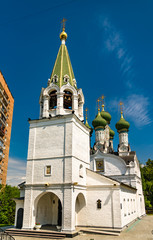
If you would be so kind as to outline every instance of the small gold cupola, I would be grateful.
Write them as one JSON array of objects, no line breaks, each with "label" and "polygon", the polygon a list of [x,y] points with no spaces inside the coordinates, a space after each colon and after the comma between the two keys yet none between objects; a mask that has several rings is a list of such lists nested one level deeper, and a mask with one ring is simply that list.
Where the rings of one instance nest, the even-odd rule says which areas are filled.
[{"label": "small gold cupola", "polygon": [[62,44],[65,44],[65,42],[67,38],[67,33],[65,31],[65,23],[67,20],[63,18],[62,22],[61,20],[62,26],[62,32],[60,34],[60,38],[62,42]]}]

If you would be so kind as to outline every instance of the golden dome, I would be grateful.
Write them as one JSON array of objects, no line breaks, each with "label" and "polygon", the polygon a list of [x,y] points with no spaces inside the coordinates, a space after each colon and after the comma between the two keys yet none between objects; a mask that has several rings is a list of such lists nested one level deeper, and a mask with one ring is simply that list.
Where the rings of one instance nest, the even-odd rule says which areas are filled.
[{"label": "golden dome", "polygon": [[64,31],[63,30],[60,34],[60,39],[62,40],[66,40],[67,38],[67,33]]}]

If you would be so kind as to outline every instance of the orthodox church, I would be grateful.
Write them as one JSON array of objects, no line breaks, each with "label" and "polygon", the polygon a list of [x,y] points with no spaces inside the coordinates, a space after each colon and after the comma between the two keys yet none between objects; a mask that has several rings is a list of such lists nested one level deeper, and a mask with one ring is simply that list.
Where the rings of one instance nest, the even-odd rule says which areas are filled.
[{"label": "orthodox church", "polygon": [[[114,151],[113,146],[114,131],[110,127],[111,115],[105,111],[103,99],[102,100],[102,112],[98,107],[98,113],[92,123],[95,131],[95,143],[92,150],[90,146],[90,138],[92,133],[92,129],[89,125],[87,119],[84,124],[84,97],[82,89],[77,88],[77,84],[66,45],[67,34],[63,25],[63,30],[60,35],[61,43],[53,69],[46,88],[42,88],[39,101],[40,107],[40,114],[39,119],[33,120],[28,120],[30,125],[26,177],[26,182],[20,184],[20,198],[16,200],[16,211],[15,226],[24,229],[33,229],[36,223],[40,223],[41,226],[48,225],[60,226],[62,231],[73,232],[77,226],[92,227],[90,226],[122,229],[124,226],[145,214],[144,200],[139,163],[135,152],[131,150],[128,141],[128,133],[130,124],[124,119],[122,110],[120,119],[116,124],[116,128],[119,135],[119,143],[117,152]],[[23,214],[23,223],[21,220]]]}]

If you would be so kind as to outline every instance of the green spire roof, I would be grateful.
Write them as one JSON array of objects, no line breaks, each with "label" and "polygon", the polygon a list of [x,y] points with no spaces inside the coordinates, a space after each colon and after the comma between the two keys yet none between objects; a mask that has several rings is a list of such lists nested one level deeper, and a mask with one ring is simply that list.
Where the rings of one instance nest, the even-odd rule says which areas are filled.
[{"label": "green spire roof", "polygon": [[98,113],[96,117],[92,122],[92,124],[95,130],[99,128],[100,128],[104,129],[107,124],[106,120],[105,119],[101,117],[100,111],[98,111]]},{"label": "green spire roof", "polygon": [[129,126],[130,128],[130,123],[126,121],[123,117],[122,111],[121,113],[121,117],[119,121],[117,122],[115,126],[117,130],[119,133],[123,131],[124,131],[128,132]]},{"label": "green spire roof", "polygon": [[[60,87],[60,88],[68,82],[70,83],[70,85],[76,88],[77,88],[75,79],[71,63],[67,48],[64,41],[64,43],[62,43],[59,49],[58,53],[54,66],[51,76],[51,84],[52,82]],[[56,77],[56,81],[55,79]]]}]

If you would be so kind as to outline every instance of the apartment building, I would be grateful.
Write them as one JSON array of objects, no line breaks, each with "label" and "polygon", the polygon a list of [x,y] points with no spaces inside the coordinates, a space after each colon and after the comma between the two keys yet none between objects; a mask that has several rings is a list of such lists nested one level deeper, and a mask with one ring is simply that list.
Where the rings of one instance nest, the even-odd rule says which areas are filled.
[{"label": "apartment building", "polygon": [[9,153],[10,139],[11,135],[12,119],[13,115],[14,99],[4,78],[0,70],[0,184],[6,184],[7,172],[8,163]]}]

